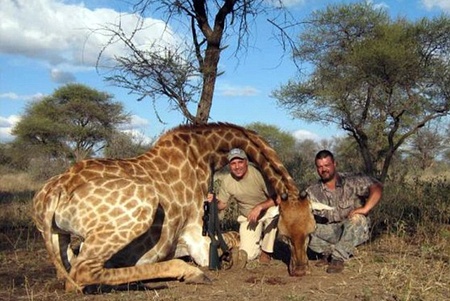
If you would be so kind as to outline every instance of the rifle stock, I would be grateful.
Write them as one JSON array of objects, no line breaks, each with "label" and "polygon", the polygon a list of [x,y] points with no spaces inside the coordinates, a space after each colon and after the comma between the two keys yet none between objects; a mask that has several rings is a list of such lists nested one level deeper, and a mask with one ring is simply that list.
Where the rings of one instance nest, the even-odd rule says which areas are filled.
[{"label": "rifle stock", "polygon": [[218,213],[218,207],[216,195],[214,191],[214,168],[211,162],[211,176],[210,180],[209,191],[213,196],[212,200],[211,202],[205,201],[204,206],[203,227],[202,232],[203,236],[209,236],[211,240],[209,247],[209,270],[217,270],[221,268],[221,264],[218,249],[220,247],[224,253],[228,253],[228,247],[225,242],[221,234]]},{"label": "rifle stock", "polygon": [[211,241],[210,245],[209,254],[209,270],[217,270],[221,268],[219,255],[218,252],[219,243],[215,236],[215,232],[218,227],[218,217],[217,219],[218,213],[217,201],[214,191],[213,194],[213,200],[209,204],[209,213],[210,215],[208,225],[208,230]]},{"label": "rifle stock", "polygon": [[219,270],[221,267],[220,260],[218,252],[218,244],[216,244],[211,241],[210,245],[209,258],[209,269],[212,270]]}]

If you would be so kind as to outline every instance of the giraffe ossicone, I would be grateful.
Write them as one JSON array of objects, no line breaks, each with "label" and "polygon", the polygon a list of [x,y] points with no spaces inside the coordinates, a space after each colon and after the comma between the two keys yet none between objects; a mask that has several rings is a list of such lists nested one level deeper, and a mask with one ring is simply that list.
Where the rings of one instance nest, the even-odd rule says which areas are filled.
[{"label": "giraffe ossicone", "polygon": [[[285,193],[288,197],[279,203],[279,231],[291,248],[290,276],[300,276],[305,274],[307,265],[306,246],[308,236],[314,229],[315,225],[308,200],[302,199],[293,180],[274,151],[266,141],[255,132],[229,123],[212,123],[212,124],[179,126],[163,134],[149,151],[137,157],[128,159],[89,159],[77,163],[62,174],[51,178],[33,198],[33,218],[37,227],[42,233],[46,248],[59,276],[65,280],[67,290],[81,290],[92,285],[117,285],[155,279],[176,279],[191,283],[209,283],[209,279],[200,267],[208,266],[210,238],[202,235],[203,203],[208,191],[208,183],[211,176],[210,166],[217,170],[226,165],[228,152],[235,147],[243,149],[251,161],[258,166],[269,181],[278,195]],[[70,245],[72,235],[80,237],[83,246],[78,254],[73,254]],[[176,258],[182,255],[189,255],[198,266]],[[235,242],[235,233],[229,237]]]}]

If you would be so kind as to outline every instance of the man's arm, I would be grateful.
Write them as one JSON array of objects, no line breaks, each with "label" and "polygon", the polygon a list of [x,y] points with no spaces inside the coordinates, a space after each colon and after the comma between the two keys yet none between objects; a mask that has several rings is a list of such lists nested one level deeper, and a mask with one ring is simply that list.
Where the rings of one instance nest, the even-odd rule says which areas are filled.
[{"label": "man's arm", "polygon": [[[227,204],[216,197],[217,202],[217,206],[218,210],[224,210],[227,206]],[[213,200],[213,193],[208,193],[207,196],[207,201],[210,202]]]},{"label": "man's arm", "polygon": [[364,206],[353,210],[349,213],[349,218],[350,218],[356,214],[368,215],[371,210],[378,204],[381,198],[383,189],[383,185],[381,183],[377,182],[376,182],[369,187],[369,195]]},{"label": "man's arm", "polygon": [[276,202],[271,198],[268,198],[268,199],[256,205],[249,213],[247,217],[247,220],[250,222],[256,222],[260,216],[262,212],[266,210],[271,207],[275,206]]}]

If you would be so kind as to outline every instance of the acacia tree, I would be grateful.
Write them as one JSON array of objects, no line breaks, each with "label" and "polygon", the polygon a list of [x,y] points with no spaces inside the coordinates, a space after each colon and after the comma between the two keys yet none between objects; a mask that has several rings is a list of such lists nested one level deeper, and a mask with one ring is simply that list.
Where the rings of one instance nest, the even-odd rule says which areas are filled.
[{"label": "acacia tree", "polygon": [[411,143],[411,147],[408,151],[408,154],[414,159],[411,161],[415,162],[414,166],[418,167],[423,171],[433,166],[437,161],[439,154],[445,151],[445,140],[438,128],[424,127],[419,130],[412,140]]},{"label": "acacia tree", "polygon": [[330,6],[325,10],[315,12],[305,24],[294,55],[312,66],[311,72],[298,80],[292,80],[273,93],[279,105],[288,109],[295,117],[314,122],[332,123],[338,125],[352,137],[357,144],[364,163],[365,172],[375,176],[384,181],[388,174],[389,165],[399,147],[427,123],[448,115],[450,107],[450,34],[450,19],[445,16],[433,19],[423,19],[413,23],[403,19],[391,20],[385,11],[375,9],[368,3]]},{"label": "acacia tree", "polygon": [[[148,97],[152,98],[154,104],[161,97],[168,100],[171,109],[180,111],[188,123],[199,124],[208,122],[211,109],[216,80],[221,73],[218,69],[219,60],[229,38],[235,39],[237,47],[235,54],[241,49],[246,49],[251,22],[259,15],[273,9],[281,10],[283,6],[281,0],[268,1],[264,0],[227,0],[217,1],[197,0],[175,1],[141,0],[135,2],[134,8],[137,15],[143,17],[148,12],[158,12],[166,17],[166,23],[170,25],[173,20],[189,30],[190,39],[187,43],[174,47],[153,45],[144,49],[133,41],[133,37],[144,27],[144,22],[140,24],[133,33],[127,34],[120,24],[104,28],[111,37],[111,44],[121,40],[130,52],[128,56],[117,57],[113,74],[105,78],[110,81],[138,95],[140,100]],[[233,33],[227,36],[226,31]],[[155,108],[155,112],[159,119],[158,113]]]},{"label": "acacia tree", "polygon": [[28,105],[22,118],[15,126],[12,131],[21,145],[25,144],[41,153],[45,153],[54,159],[58,158],[79,161],[103,149],[110,138],[122,123],[129,121],[129,116],[123,112],[123,107],[121,103],[112,101],[112,96],[80,84],[68,84],[56,90],[53,94],[38,101],[32,102]]}]

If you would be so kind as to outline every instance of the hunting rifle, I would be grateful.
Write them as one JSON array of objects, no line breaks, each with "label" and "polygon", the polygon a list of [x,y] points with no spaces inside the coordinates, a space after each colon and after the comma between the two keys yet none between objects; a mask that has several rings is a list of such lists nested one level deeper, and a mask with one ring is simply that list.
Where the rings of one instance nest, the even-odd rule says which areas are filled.
[{"label": "hunting rifle", "polygon": [[204,207],[203,223],[202,234],[204,236],[208,235],[211,240],[209,248],[209,270],[217,270],[221,268],[221,261],[218,252],[219,246],[225,256],[229,255],[229,251],[228,247],[223,238],[220,228],[220,223],[218,213],[218,208],[216,194],[214,190],[214,168],[211,163],[211,176],[210,180],[209,191],[213,196],[212,201],[205,201],[203,205]]}]

